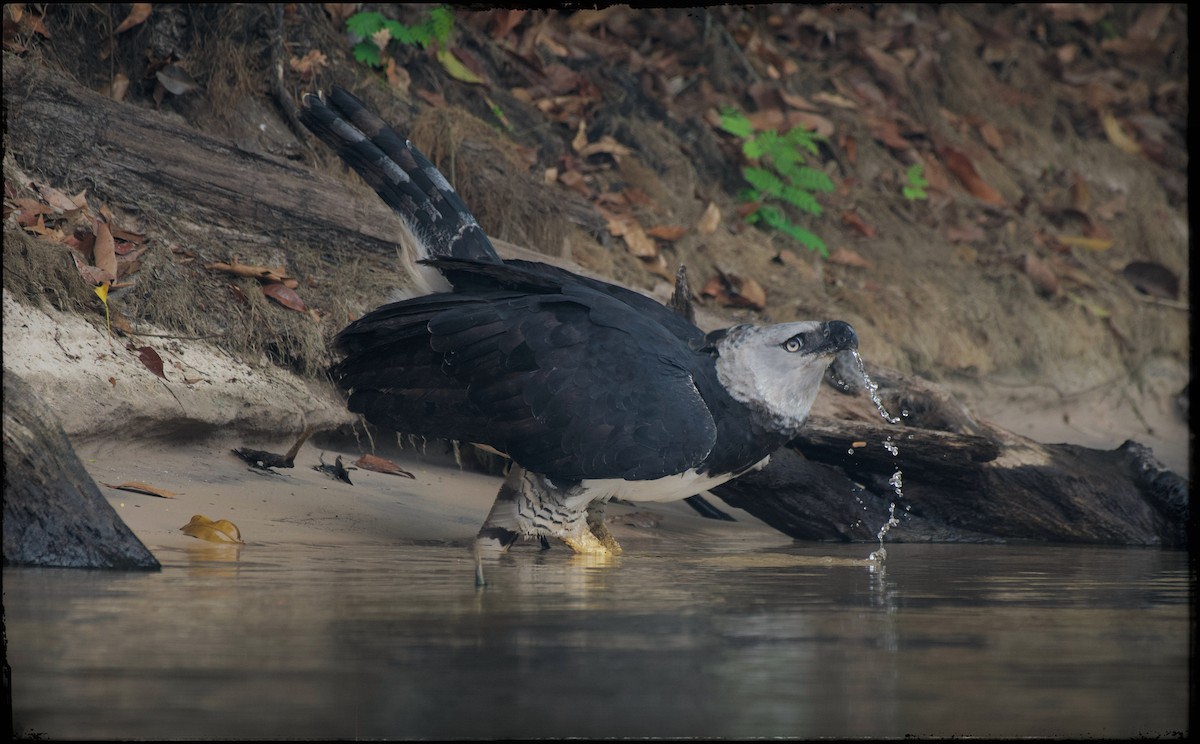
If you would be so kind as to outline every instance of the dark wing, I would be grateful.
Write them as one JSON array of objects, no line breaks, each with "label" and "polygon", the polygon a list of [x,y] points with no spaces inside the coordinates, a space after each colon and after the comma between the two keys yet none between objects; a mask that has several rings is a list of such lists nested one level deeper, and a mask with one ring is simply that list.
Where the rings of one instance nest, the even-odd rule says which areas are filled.
[{"label": "dark wing", "polygon": [[300,115],[301,122],[330,147],[370,185],[389,206],[403,217],[431,255],[442,255],[486,261],[499,261],[495,249],[463,201],[434,165],[409,142],[398,134],[354,96],[340,87],[333,87],[327,102],[316,95],[306,95]]},{"label": "dark wing", "polygon": [[349,406],[374,422],[402,432],[476,442],[497,448],[526,468],[562,482],[587,478],[651,479],[682,472],[701,463],[715,442],[716,426],[694,383],[691,365],[701,358],[654,320],[615,299],[583,285],[567,285],[560,294],[495,291],[485,293],[432,295],[386,306],[358,320],[339,335],[339,343],[349,356],[333,369],[335,379],[351,392]]}]

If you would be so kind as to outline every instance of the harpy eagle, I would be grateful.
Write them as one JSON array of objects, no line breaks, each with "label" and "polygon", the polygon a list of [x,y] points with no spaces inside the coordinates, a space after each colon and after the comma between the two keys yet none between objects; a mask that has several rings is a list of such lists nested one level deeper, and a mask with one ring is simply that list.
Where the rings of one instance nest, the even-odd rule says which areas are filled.
[{"label": "harpy eagle", "polygon": [[858,347],[854,329],[843,321],[803,321],[764,326],[740,325],[707,334],[665,306],[634,291],[542,263],[502,259],[459,196],[427,158],[346,90],[334,87],[326,98],[308,94],[300,118],[304,125],[339,154],[403,218],[419,249],[417,272],[433,273],[431,293],[384,305],[348,325],[334,341],[343,358],[330,369],[333,380],[348,393],[348,407],[376,425],[402,433],[472,443],[501,453],[513,462],[475,544],[483,549],[504,551],[521,537],[557,537],[579,553],[604,554],[621,551],[603,521],[603,504],[615,497],[637,502],[685,499],[766,464],[771,453],[795,436],[806,421],[825,370],[837,352]]}]

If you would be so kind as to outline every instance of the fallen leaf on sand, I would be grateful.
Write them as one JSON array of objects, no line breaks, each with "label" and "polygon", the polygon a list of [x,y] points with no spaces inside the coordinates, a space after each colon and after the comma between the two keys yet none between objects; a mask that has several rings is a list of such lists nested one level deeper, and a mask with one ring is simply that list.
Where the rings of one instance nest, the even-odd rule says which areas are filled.
[{"label": "fallen leaf on sand", "polygon": [[840,246],[833,251],[826,260],[828,263],[858,268],[862,268],[866,269],[871,268],[870,263],[859,254],[843,246]]},{"label": "fallen leaf on sand", "polygon": [[144,366],[156,375],[165,380],[164,366],[163,361],[158,353],[152,347],[144,346],[136,349],[140,360]]},{"label": "fallen leaf on sand", "polygon": [[997,205],[1005,204],[1003,197],[980,176],[969,157],[962,153],[950,147],[943,147],[939,149],[939,154],[947,167],[955,176],[969,193],[984,202]]},{"label": "fallen leaf on sand", "polygon": [[358,468],[386,474],[390,474],[415,479],[415,475],[396,464],[388,459],[369,454],[364,454],[354,463]]},{"label": "fallen leaf on sand", "polygon": [[223,519],[214,521],[203,515],[198,514],[193,516],[188,524],[179,529],[186,534],[206,541],[221,543],[243,543],[239,528],[231,521]]},{"label": "fallen leaf on sand", "polygon": [[162,498],[171,499],[175,498],[179,494],[141,482],[128,482],[117,485],[102,483],[107,487],[115,489],[145,494]]}]

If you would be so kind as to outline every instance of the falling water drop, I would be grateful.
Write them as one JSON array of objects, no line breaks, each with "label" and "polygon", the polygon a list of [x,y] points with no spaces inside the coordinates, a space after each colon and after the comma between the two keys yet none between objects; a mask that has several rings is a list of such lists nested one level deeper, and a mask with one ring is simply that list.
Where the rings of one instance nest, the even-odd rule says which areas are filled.
[{"label": "falling water drop", "polygon": [[[883,546],[884,540],[891,528],[900,524],[896,512],[896,502],[903,498],[902,485],[902,472],[898,467],[889,480],[889,484],[892,488],[896,499],[889,504],[888,519],[880,528],[876,536],[879,543],[879,549],[871,553],[867,559],[873,562],[881,562],[886,560],[887,552]],[[864,363],[857,350],[851,350],[852,354],[864,381],[869,395],[882,418],[890,424],[900,423],[901,418],[890,414],[886,409],[878,392],[878,384],[872,380],[866,372]],[[893,457],[898,457],[900,451],[889,435],[883,445]],[[902,416],[908,417],[910,412],[906,409],[901,409]],[[912,511],[909,506],[905,504],[905,513]]]}]

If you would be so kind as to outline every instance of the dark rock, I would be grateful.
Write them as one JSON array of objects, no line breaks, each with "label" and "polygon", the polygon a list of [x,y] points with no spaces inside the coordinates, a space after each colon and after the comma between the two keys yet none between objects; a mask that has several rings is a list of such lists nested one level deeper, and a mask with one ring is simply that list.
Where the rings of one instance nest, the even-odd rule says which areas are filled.
[{"label": "dark rock", "polygon": [[157,570],[161,565],[114,511],[84,468],[52,411],[37,397],[27,383],[10,371],[4,370],[3,439],[4,448],[3,565]]}]

